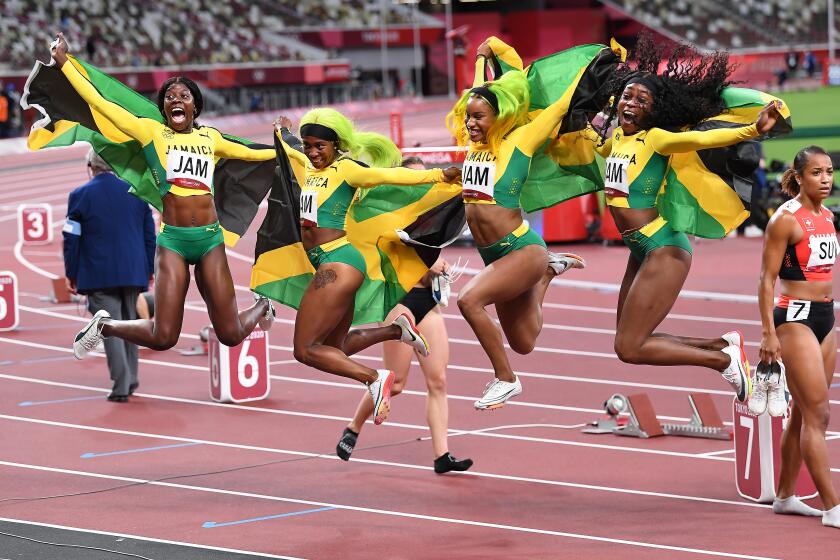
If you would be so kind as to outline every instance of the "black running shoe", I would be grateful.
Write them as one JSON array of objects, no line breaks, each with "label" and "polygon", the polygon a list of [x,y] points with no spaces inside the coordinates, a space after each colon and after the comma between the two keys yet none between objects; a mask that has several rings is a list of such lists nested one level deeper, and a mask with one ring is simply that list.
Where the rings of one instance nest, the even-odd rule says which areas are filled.
[{"label": "black running shoe", "polygon": [[336,453],[338,457],[345,461],[349,461],[351,455],[357,442],[358,433],[354,432],[348,428],[345,428],[342,434],[342,436],[336,447]]},{"label": "black running shoe", "polygon": [[468,458],[463,460],[458,460],[448,452],[434,460],[434,469],[437,474],[441,474],[452,471],[459,471],[459,472],[468,470],[473,464],[472,460]]}]

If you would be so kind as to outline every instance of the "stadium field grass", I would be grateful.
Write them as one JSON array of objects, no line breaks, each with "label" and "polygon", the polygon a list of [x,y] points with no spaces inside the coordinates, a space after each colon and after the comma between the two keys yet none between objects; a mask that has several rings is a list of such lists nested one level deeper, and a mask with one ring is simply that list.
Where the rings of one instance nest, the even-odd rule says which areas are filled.
[{"label": "stadium field grass", "polygon": [[[825,127],[840,127],[840,87],[824,87],[818,90],[812,91],[789,92],[780,94],[774,93],[785,101],[789,106],[791,111],[794,129]],[[840,152],[840,134],[829,136],[784,138],[768,141],[763,144],[766,160],[778,159],[786,162],[790,161],[798,150],[807,145],[815,144],[833,152]]]}]

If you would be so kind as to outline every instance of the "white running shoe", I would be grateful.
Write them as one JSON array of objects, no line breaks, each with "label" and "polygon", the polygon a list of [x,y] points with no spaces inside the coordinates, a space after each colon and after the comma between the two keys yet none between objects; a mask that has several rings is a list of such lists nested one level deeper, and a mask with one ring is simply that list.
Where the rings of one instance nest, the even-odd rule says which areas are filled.
[{"label": "white running shoe", "polygon": [[374,425],[381,425],[388,417],[390,410],[390,399],[392,386],[396,375],[391,370],[383,369],[377,369],[378,375],[377,380],[369,384],[368,389],[374,402]]},{"label": "white running shoe", "polygon": [[720,337],[729,345],[733,345],[737,346],[743,350],[743,336],[741,331],[736,330],[725,333]]},{"label": "white running shoe", "polygon": [[393,323],[400,327],[402,332],[400,341],[409,345],[423,356],[428,356],[430,349],[426,340],[417,328],[410,317],[406,314],[402,313],[394,319]]},{"label": "white running shoe", "polygon": [[431,285],[432,296],[437,305],[444,308],[448,306],[449,298],[451,294],[451,284],[453,281],[449,275],[445,272],[432,278]]},{"label": "white running shoe", "polygon": [[554,271],[555,276],[559,276],[568,270],[574,268],[582,269],[585,268],[586,264],[585,260],[580,256],[570,253],[554,253],[549,251],[548,254],[549,259],[548,266]]},{"label": "white running shoe", "polygon": [[764,233],[762,229],[757,226],[751,224],[744,229],[744,236],[747,238],[752,238],[763,237]]},{"label": "white running shoe", "polygon": [[258,322],[258,326],[264,331],[269,331],[274,323],[276,317],[276,313],[272,301],[266,297],[256,294],[254,294],[256,301],[266,300],[268,303],[268,309],[263,317]]},{"label": "white running shoe", "polygon": [[85,328],[80,331],[76,336],[73,345],[74,356],[80,360],[82,359],[98,345],[102,338],[101,331],[103,324],[101,323],[102,319],[111,317],[107,311],[103,310],[99,310],[93,316]]},{"label": "white running shoe", "polygon": [[782,361],[771,364],[767,379],[768,392],[767,399],[767,409],[770,415],[775,417],[782,416],[787,412],[790,396],[786,389],[785,369]]},{"label": "white running shoe", "polygon": [[488,383],[482,397],[474,403],[474,407],[478,410],[491,410],[504,406],[507,400],[522,393],[522,386],[518,376],[514,382],[506,382],[498,379],[494,379]]},{"label": "white running shoe", "polygon": [[761,415],[767,410],[768,400],[768,380],[767,382],[768,366],[763,362],[759,362],[753,374],[752,381],[752,392],[748,401],[748,408],[751,413],[757,416]]},{"label": "white running shoe", "polygon": [[742,349],[735,345],[731,345],[721,350],[730,357],[730,365],[721,372],[722,376],[735,390],[737,399],[742,403],[747,401],[751,393],[751,387],[750,368],[745,354]]}]

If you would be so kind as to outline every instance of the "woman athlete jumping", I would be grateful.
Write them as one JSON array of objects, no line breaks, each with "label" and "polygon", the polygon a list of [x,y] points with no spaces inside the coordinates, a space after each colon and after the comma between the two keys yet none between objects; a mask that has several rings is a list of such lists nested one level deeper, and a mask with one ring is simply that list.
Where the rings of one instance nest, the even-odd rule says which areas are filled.
[{"label": "woman athlete jumping", "polygon": [[144,154],[161,193],[163,205],[161,232],[158,236],[155,264],[155,318],[150,320],[112,321],[106,311],[98,311],[85,328],[78,333],[74,342],[74,355],[80,359],[96,346],[102,336],[114,336],[157,350],[165,350],[176,344],[180,334],[189,282],[189,265],[195,265],[195,278],[217,336],[224,345],[235,346],[251,333],[258,323],[264,329],[269,329],[274,319],[274,309],[267,299],[261,298],[249,309],[239,312],[233,283],[225,254],[223,234],[217,218],[213,197],[213,173],[216,160],[221,157],[255,161],[270,160],[276,156],[274,149],[253,149],[227,140],[215,129],[197,124],[195,120],[204,106],[201,92],[191,80],[180,77],[167,79],[158,92],[158,108],[166,120],[165,124],[151,119],[140,118],[104,98],[67,58],[68,47],[63,34],[59,34],[51,55],[78,94],[96,111],[107,119],[118,129],[145,147]]},{"label": "woman athlete jumping", "polygon": [[[301,300],[295,323],[294,355],[297,360],[319,370],[353,379],[367,385],[373,399],[375,424],[384,422],[390,410],[390,393],[395,374],[387,369],[375,370],[347,357],[384,340],[403,340],[425,355],[429,350],[424,339],[407,315],[401,315],[389,326],[350,330],[354,314],[354,299],[368,272],[363,255],[348,240],[345,229],[347,215],[359,189],[370,188],[381,184],[414,185],[456,180],[461,173],[457,168],[420,170],[391,167],[401,160],[400,150],[389,140],[380,134],[357,131],[347,117],[329,107],[309,110],[302,118],[299,132],[303,143],[303,154],[282,141],[281,127],[289,121],[281,116],[276,122],[277,134],[289,158],[306,169],[301,192],[301,232],[303,244],[315,273]],[[374,167],[369,167],[354,161],[353,157],[365,157]]]},{"label": "woman athlete jumping", "polygon": [[727,146],[754,138],[769,131],[780,117],[776,101],[766,105],[753,125],[700,131],[679,132],[724,111],[721,95],[731,71],[726,52],[717,52],[701,56],[684,46],[678,47],[671,56],[663,74],[656,75],[663,51],[644,35],[635,49],[639,67],[634,72],[627,68],[618,70],[608,87],[615,101],[601,131],[604,136],[613,117],[617,115],[619,125],[605,141],[596,135],[597,149],[606,159],[605,187],[607,204],[630,254],[618,298],[615,352],[622,361],[635,364],[703,366],[720,372],[735,390],[739,401],[745,401],[750,393],[749,369],[740,332],[731,332],[714,339],[689,338],[654,332],[673,306],[690,270],[692,249],[687,236],[673,229],[656,208],[657,196],[667,172],[670,154]]},{"label": "woman athlete jumping", "polygon": [[[469,146],[462,177],[468,225],[486,267],[468,282],[458,296],[458,306],[490,359],[495,375],[474,407],[480,410],[502,407],[508,399],[521,393],[523,387],[512,369],[504,348],[502,334],[485,308],[494,304],[503,331],[512,350],[521,354],[531,353],[542,327],[542,302],[552,279],[570,268],[584,268],[585,262],[577,255],[549,253],[543,239],[523,222],[519,195],[529,173],[531,158],[550,136],[567,112],[569,99],[560,100],[546,108],[531,122],[528,116],[530,91],[523,71],[511,70],[495,80],[472,88],[463,94],[447,117],[447,125],[460,146]],[[478,80],[483,74],[483,59],[494,56],[486,42],[479,47],[476,74]]]}]

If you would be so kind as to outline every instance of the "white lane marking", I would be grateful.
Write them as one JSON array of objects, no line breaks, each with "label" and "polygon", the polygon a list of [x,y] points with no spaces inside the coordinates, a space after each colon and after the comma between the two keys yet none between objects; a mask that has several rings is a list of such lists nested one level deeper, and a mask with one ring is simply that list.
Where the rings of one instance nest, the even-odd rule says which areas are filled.
[{"label": "white lane marking", "polygon": [[[728,395],[727,391],[715,392],[714,390],[698,389],[618,381],[611,382],[607,380],[516,371],[517,375],[542,379],[648,388],[659,388],[670,391],[683,392],[689,391]],[[598,414],[603,413],[602,409],[577,407],[539,403],[518,400],[509,402],[510,405]],[[161,360],[141,358],[140,363],[205,372],[209,371],[206,367]],[[73,351],[69,348],[0,337],[1,342],[67,353]],[[361,389],[357,384],[309,380],[293,377],[271,375],[272,379],[294,381],[304,383],[314,383],[338,387],[349,387]],[[473,373],[492,373],[492,369],[450,364],[449,369],[461,370]],[[357,359],[382,363],[382,356],[368,356],[359,354],[353,357]],[[661,415],[656,416],[661,420],[671,420],[687,422],[689,418]],[[448,398],[455,400],[474,401],[475,397],[448,394]],[[292,347],[270,345],[270,349],[292,352]],[[290,359],[271,362],[273,364],[297,364],[297,360]],[[426,397],[426,392],[403,390],[406,394]],[[181,337],[199,340],[199,336],[181,333]],[[92,352],[88,355],[105,358],[103,354]],[[68,317],[86,323],[87,319],[79,317]],[[52,316],[61,316],[61,314],[47,312]]]},{"label": "white lane marking", "polygon": [[735,451],[734,449],[726,449],[728,450],[724,450],[702,453],[697,455],[699,455],[704,457],[711,456],[715,456],[724,455],[732,453],[736,452]]},{"label": "white lane marking", "polygon": [[36,465],[0,461],[0,465],[10,467],[131,483],[141,483],[152,486],[158,486],[191,491],[306,505],[339,509],[426,521],[485,528],[516,532],[553,536],[663,550],[667,550],[700,554],[704,555],[755,560],[777,560],[749,555],[659,544],[585,534],[540,529],[522,526],[510,525],[390,510],[291,498],[271,495],[237,491],[194,485],[164,482],[66,469],[61,469]]},{"label": "white lane marking", "polygon": [[51,280],[58,279],[58,275],[51,273],[40,268],[29,262],[29,260],[24,257],[21,251],[23,243],[22,241],[18,241],[15,245],[14,252],[16,259],[23,265],[38,274]]},{"label": "white lane marking", "polygon": [[[734,458],[717,457],[706,453],[688,453],[653,449],[590,443],[559,439],[473,431],[454,428],[449,428],[449,433],[469,433],[477,436],[531,442],[610,450],[648,454],[732,462]],[[263,407],[221,403],[146,393],[137,393],[136,396],[164,401],[254,412],[258,412],[316,419],[335,420],[345,423],[349,421],[350,417],[344,417],[292,411]],[[15,381],[91,391],[102,393],[108,393],[107,389],[83,385],[50,381],[6,374],[0,374],[0,379],[7,379]],[[403,423],[389,422],[388,426],[398,428],[417,430],[427,432],[428,426]],[[840,472],[840,468],[832,468],[831,472]],[[831,434],[837,434],[837,432],[827,432]]]},{"label": "white lane marking", "polygon": [[[52,201],[58,199],[62,199],[66,200],[67,194],[59,195],[40,198],[37,201],[42,202]],[[0,217],[0,222],[5,222],[14,220],[18,220],[17,211],[8,215]],[[53,211],[62,211],[62,215],[66,209],[68,204],[53,204]]]},{"label": "white lane marking", "polygon": [[[200,444],[215,447],[289,455],[315,459],[340,460],[334,453],[327,454],[250,445],[145,432],[141,432],[62,422],[0,414],[0,419],[54,427],[162,440],[175,442]],[[769,508],[770,506],[742,500],[728,500],[698,496],[675,494],[616,487],[587,484],[485,472],[470,470],[467,475],[481,478],[500,479],[562,487],[609,492],[630,494],[737,506]],[[419,470],[432,470],[430,466],[354,457],[352,461],[372,465]],[[472,431],[464,431],[456,435],[467,435],[480,433],[479,429]],[[486,428],[485,430],[523,427],[527,426],[499,426],[494,428]]]},{"label": "white lane marking", "polygon": [[[616,380],[547,374],[532,372],[516,371],[515,373],[524,377],[564,381],[653,389],[681,392],[698,392],[707,394],[728,396],[733,394],[729,391],[690,387],[655,384]],[[86,323],[89,319],[72,315],[68,315],[26,306],[20,306],[20,310],[34,313]],[[492,373],[493,369],[449,364],[448,369],[482,373]],[[156,360],[141,359],[141,362],[176,367],[182,367],[204,371],[204,368]],[[381,357],[356,354],[355,359],[382,362]],[[71,352],[67,348],[45,345],[35,346],[64,352]],[[270,345],[271,349],[289,352],[293,350],[290,346]],[[199,336],[181,332],[181,337],[198,340]],[[24,341],[0,338],[0,341],[7,341],[24,345]],[[461,341],[467,344],[478,344],[477,342],[463,339],[450,339],[454,341]],[[685,418],[675,417],[657,416],[662,419],[686,420]],[[205,310],[194,306],[185,306],[192,310]],[[291,320],[277,319],[281,323],[285,322],[294,323]],[[830,404],[840,404],[840,401],[829,400]],[[564,350],[563,352],[572,353],[579,352],[572,350]],[[582,409],[588,411],[601,412],[596,409]],[[509,404],[517,404],[516,400]],[[534,403],[528,405],[541,406]],[[294,363],[293,359],[288,363]]]},{"label": "white lane marking", "polygon": [[[136,393],[136,396],[162,401],[252,412],[275,414],[286,416],[335,421],[346,423],[352,418],[330,415],[284,410],[265,407],[231,404],[146,393]],[[698,458],[697,454],[653,449],[590,443],[566,440],[515,435],[487,433],[476,433],[477,436],[561,445],[642,453],[647,454],[679,457]],[[107,393],[107,389],[76,384],[50,381],[6,374],[0,374],[0,379],[5,379],[22,382]],[[401,428],[428,432],[428,426],[394,422],[387,422],[388,427]],[[449,428],[450,431],[457,432],[465,431],[457,428]],[[732,459],[718,459],[727,461]]]},{"label": "white lane marking", "polygon": [[[42,177],[37,182],[41,184],[37,187],[33,187],[31,182],[27,180],[27,188],[15,191],[0,191],[0,200],[4,206],[10,206],[16,204],[27,204],[33,202],[40,202],[42,196],[48,193],[63,193],[63,197],[68,197],[70,193],[66,186],[56,187],[54,183],[50,184],[51,177]],[[76,177],[79,181],[79,185],[86,183],[90,180],[86,174],[80,174]],[[25,197],[19,201],[7,200],[21,197]],[[9,180],[8,176],[2,176],[4,183]],[[65,176],[63,179],[69,179],[74,178]],[[0,209],[6,209],[1,207]]]}]

